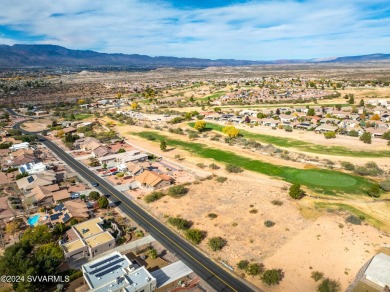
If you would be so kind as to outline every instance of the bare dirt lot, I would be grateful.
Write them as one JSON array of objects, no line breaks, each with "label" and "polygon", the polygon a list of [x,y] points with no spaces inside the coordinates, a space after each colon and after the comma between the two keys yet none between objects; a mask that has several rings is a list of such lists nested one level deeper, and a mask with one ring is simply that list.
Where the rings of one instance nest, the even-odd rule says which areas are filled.
[{"label": "bare dirt lot", "polygon": [[52,121],[51,119],[35,119],[37,120],[28,121],[24,123],[23,122],[22,128],[28,131],[34,132],[35,131],[41,131],[49,129],[46,127],[49,125],[51,125]]}]

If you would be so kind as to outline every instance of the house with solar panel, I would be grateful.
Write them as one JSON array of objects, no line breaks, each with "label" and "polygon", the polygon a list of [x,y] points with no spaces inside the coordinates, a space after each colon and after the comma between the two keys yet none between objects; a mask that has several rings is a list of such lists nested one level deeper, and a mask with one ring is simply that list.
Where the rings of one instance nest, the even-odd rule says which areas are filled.
[{"label": "house with solar panel", "polygon": [[107,255],[83,265],[82,270],[84,278],[90,289],[89,291],[99,292],[108,291],[148,292],[155,291],[157,284],[156,279],[149,273],[145,267],[141,266],[136,262],[131,262],[127,257],[122,255],[118,252],[113,252]]},{"label": "house with solar panel", "polygon": [[77,260],[85,257],[92,258],[115,247],[115,238],[107,231],[103,227],[103,220],[99,217],[74,225],[71,229],[67,231],[67,237],[61,242],[61,246],[64,251],[65,259],[70,260]]},{"label": "house with solar panel", "polygon": [[27,163],[20,166],[19,168],[19,172],[22,174],[27,172],[29,175],[34,174],[42,172],[46,170],[47,168],[45,164],[41,162],[37,163],[31,162],[32,163]]}]

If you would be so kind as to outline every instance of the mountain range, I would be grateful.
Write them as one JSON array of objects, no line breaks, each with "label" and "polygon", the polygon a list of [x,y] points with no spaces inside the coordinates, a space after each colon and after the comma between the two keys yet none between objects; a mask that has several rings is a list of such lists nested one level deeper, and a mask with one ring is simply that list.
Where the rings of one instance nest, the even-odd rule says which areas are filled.
[{"label": "mountain range", "polygon": [[198,67],[221,66],[242,66],[253,65],[276,64],[315,63],[345,63],[368,62],[390,60],[390,54],[376,54],[353,56],[339,57],[318,59],[286,60],[260,61],[225,59],[218,59],[214,60],[210,59],[192,58],[164,57],[166,56],[151,57],[146,55],[132,54],[115,54],[101,53],[89,50],[74,50],[55,45],[34,45],[16,44],[11,46],[7,45],[0,45],[0,67],[6,68],[15,67],[32,67],[79,66],[114,66],[147,67],[155,68],[164,67]]}]

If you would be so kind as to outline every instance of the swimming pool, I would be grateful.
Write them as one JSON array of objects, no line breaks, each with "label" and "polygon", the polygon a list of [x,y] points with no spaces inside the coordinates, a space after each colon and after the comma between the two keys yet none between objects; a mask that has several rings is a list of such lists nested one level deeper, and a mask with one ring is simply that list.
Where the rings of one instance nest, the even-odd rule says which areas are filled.
[{"label": "swimming pool", "polygon": [[37,214],[38,215],[35,215],[29,218],[28,219],[27,221],[30,226],[35,226],[38,222],[41,215]]}]

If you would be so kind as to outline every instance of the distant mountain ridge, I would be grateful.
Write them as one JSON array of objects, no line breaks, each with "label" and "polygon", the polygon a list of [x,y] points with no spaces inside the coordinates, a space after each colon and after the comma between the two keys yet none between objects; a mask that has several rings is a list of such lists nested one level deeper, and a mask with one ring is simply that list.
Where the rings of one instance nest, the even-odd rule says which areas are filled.
[{"label": "distant mountain ridge", "polygon": [[16,44],[11,46],[7,45],[0,45],[0,67],[17,67],[40,66],[44,67],[65,66],[123,66],[146,67],[198,67],[221,66],[243,66],[252,65],[275,64],[318,63],[332,63],[341,62],[345,63],[390,60],[390,54],[377,54],[316,59],[300,60],[284,60],[262,61],[241,60],[229,59],[221,59],[213,60],[209,59],[168,57],[163,56],[155,57],[151,57],[146,55],[132,54],[113,54],[101,53],[89,50],[74,50],[55,45],[24,45]]}]

